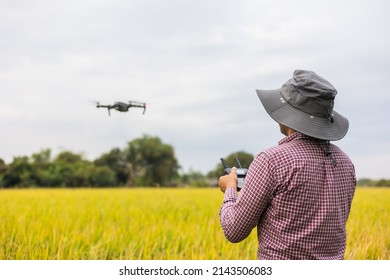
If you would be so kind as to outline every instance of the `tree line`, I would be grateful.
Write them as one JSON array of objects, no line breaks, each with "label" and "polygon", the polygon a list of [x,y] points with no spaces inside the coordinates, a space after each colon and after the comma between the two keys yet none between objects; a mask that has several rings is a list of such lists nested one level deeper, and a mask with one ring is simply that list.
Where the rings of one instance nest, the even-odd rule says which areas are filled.
[{"label": "tree line", "polygon": [[[124,149],[114,148],[92,161],[86,160],[83,155],[69,151],[63,151],[53,157],[51,149],[44,149],[29,156],[23,156],[15,157],[11,163],[7,164],[0,157],[0,188],[50,187],[102,187],[125,186],[131,187],[140,186],[181,186],[204,187],[212,185],[217,185],[219,176],[224,175],[224,168],[222,163],[217,163],[215,168],[206,174],[192,170],[181,172],[181,168],[175,155],[174,148],[170,145],[162,142],[159,137],[145,136],[130,141]],[[232,153],[225,157],[225,162],[230,166],[237,166],[236,157],[240,160],[243,167],[248,167],[253,160],[253,155],[242,151]],[[375,180],[364,178],[358,180],[357,185],[368,187],[390,187],[390,180],[385,179]]]},{"label": "tree line", "polygon": [[[182,186],[186,185],[197,186],[208,186],[215,183],[216,179],[223,174],[223,164],[217,164],[216,168],[207,174],[191,170],[185,173],[180,173],[180,166],[174,152],[174,148],[170,145],[162,142],[159,137],[145,136],[130,141],[124,149],[114,148],[92,161],[85,159],[83,155],[69,151],[63,151],[53,157],[51,149],[44,149],[29,156],[16,156],[11,163],[7,164],[0,157],[0,188],[47,187],[101,187],[124,186],[132,187],[139,186]],[[230,165],[236,165],[234,158],[238,156],[243,166],[247,167],[253,159],[253,155],[243,152],[239,152],[229,155],[225,160]]]},{"label": "tree line", "polygon": [[390,180],[386,179],[372,180],[374,179],[365,178],[361,178],[363,179],[359,179],[357,183],[357,186],[370,187],[390,187]]}]

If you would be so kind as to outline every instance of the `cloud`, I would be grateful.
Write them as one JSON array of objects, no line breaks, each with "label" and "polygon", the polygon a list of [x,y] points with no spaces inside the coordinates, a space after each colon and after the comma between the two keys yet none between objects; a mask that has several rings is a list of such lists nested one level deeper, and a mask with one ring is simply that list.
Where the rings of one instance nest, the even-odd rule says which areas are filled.
[{"label": "cloud", "polygon": [[[361,164],[366,156],[379,159],[377,165],[386,165],[390,158],[390,152],[385,144],[389,139],[387,128],[389,96],[386,92],[390,66],[389,54],[390,40],[387,34],[389,2],[383,0],[365,1],[234,1],[140,1],[105,1],[21,1],[2,1],[0,5],[0,60],[0,93],[2,100],[0,107],[0,123],[3,130],[0,157],[9,161],[16,155],[28,155],[42,148],[67,149],[84,152],[91,159],[115,147],[124,147],[127,142],[144,134],[157,135],[174,146],[183,167],[207,172],[219,163],[219,157],[241,149],[254,153],[276,143],[282,137],[277,126],[264,111],[255,94],[257,88],[267,89],[280,87],[297,68],[311,69],[330,80],[337,87],[336,110],[350,118],[351,126],[349,134],[339,143],[362,168],[361,174],[386,177],[387,171]],[[115,111],[109,118],[105,110],[95,108],[93,101],[108,103],[128,100],[146,101],[149,105],[145,116],[135,109],[125,114]]]}]

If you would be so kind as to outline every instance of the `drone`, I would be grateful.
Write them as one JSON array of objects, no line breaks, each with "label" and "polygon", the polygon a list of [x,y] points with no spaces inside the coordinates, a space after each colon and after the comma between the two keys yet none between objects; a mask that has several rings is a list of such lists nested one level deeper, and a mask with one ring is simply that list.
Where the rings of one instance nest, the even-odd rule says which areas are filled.
[{"label": "drone", "polygon": [[128,108],[134,107],[143,108],[143,114],[145,113],[146,109],[146,103],[134,101],[128,101],[128,103],[120,102],[116,102],[112,105],[102,105],[98,102],[95,103],[97,104],[96,107],[99,108],[107,108],[109,116],[110,116],[110,110],[113,109],[114,109],[121,112],[126,112],[130,109]]}]

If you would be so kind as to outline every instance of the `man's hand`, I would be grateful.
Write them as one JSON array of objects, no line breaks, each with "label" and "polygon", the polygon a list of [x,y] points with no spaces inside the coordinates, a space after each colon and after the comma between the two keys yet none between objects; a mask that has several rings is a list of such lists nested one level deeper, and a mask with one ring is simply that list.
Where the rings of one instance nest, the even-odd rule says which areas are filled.
[{"label": "man's hand", "polygon": [[223,193],[225,192],[227,188],[232,188],[236,189],[237,187],[237,180],[236,167],[233,167],[231,170],[230,174],[222,176],[219,179],[219,184],[220,189]]}]

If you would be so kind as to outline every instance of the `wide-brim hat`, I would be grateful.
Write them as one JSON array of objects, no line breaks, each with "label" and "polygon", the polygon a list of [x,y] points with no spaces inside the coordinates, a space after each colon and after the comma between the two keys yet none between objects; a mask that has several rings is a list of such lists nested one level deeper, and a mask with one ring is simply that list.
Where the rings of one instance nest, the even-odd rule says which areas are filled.
[{"label": "wide-brim hat", "polygon": [[342,139],[347,133],[349,126],[348,119],[333,110],[335,97],[338,91],[326,80],[312,71],[302,70],[295,70],[292,78],[287,81],[281,88],[272,90],[256,90],[258,96],[268,114],[277,122],[303,134],[319,139],[324,140],[333,141]]}]

